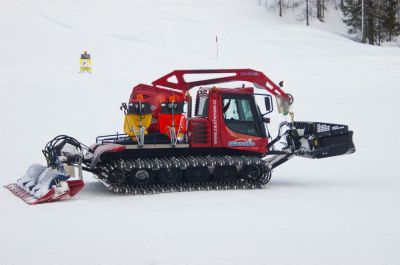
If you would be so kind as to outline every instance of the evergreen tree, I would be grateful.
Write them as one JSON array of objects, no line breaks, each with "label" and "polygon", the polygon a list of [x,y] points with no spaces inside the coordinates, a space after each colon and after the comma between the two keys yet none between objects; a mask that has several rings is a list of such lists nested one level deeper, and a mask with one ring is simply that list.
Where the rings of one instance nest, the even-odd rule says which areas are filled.
[{"label": "evergreen tree", "polygon": [[361,33],[362,27],[362,9],[361,0],[344,0],[343,3],[342,11],[344,15],[344,17],[343,21],[346,25],[350,27],[348,31],[351,34],[357,34]]},{"label": "evergreen tree", "polygon": [[364,33],[363,40],[364,44],[367,40],[369,44],[374,45],[376,42],[379,35],[380,30],[379,26],[380,22],[380,12],[379,5],[380,1],[376,0],[364,0]]},{"label": "evergreen tree", "polygon": [[380,45],[385,40],[391,41],[394,36],[400,35],[400,23],[398,17],[396,17],[399,9],[399,0],[344,0],[344,4],[342,10],[345,17],[343,20],[349,27],[349,34],[356,34],[363,43],[376,44]]},{"label": "evergreen tree", "polygon": [[[278,9],[279,16],[283,16],[284,11],[288,9],[300,9],[299,20],[305,20],[308,26],[312,18],[316,18],[323,22],[327,4],[333,3],[337,8],[339,4],[344,15],[343,21],[349,28],[348,33],[356,35],[357,39],[364,43],[368,43],[372,45],[379,45],[385,41],[392,41],[395,37],[400,35],[400,0],[271,0],[273,4],[269,8]],[[258,4],[262,5],[262,0],[259,0]],[[268,0],[265,0],[266,4]]]},{"label": "evergreen tree", "polygon": [[374,9],[375,5],[375,0],[344,0],[344,4],[342,10],[345,17],[343,21],[351,28],[347,31],[351,34],[356,34],[361,41],[366,44],[367,40],[369,44],[375,44],[376,32],[377,31],[376,24],[376,10]]},{"label": "evergreen tree", "polygon": [[399,10],[399,1],[397,0],[387,0],[385,1],[384,10],[384,16],[382,20],[382,26],[386,36],[386,40],[388,41],[392,41],[393,37],[400,35],[400,22],[398,19],[397,14]]}]

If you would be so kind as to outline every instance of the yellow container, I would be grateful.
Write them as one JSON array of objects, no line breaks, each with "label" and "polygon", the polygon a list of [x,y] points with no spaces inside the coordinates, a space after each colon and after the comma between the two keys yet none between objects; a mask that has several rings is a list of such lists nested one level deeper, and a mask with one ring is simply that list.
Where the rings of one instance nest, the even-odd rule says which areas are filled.
[{"label": "yellow container", "polygon": [[152,114],[139,115],[135,114],[127,114],[125,115],[124,124],[124,132],[132,138],[132,140],[136,141],[136,137],[134,133],[139,134],[140,128],[140,123],[145,129],[144,134],[147,135],[148,133],[147,129],[148,129],[151,123],[152,119]]}]

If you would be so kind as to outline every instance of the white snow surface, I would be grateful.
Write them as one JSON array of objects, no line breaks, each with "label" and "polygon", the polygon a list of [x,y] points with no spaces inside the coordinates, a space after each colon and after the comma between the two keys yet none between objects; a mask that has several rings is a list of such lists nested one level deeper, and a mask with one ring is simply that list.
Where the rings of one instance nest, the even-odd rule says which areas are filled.
[{"label": "white snow surface", "polygon": [[[351,125],[357,150],[355,154],[320,160],[295,158],[275,170],[271,182],[263,190],[245,191],[219,191],[165,194],[148,196],[121,196],[111,194],[89,175],[85,174],[86,186],[75,198],[55,203],[28,206],[5,189],[0,189],[0,264],[116,264],[309,264],[400,264],[400,228],[399,119],[400,49],[393,47],[375,47],[354,42],[338,31],[314,21],[309,28],[299,22],[283,19],[259,6],[255,0],[117,0],[113,1],[99,0],[0,0],[0,7],[0,134],[0,184],[4,185],[16,181],[32,163],[45,161],[40,151],[49,139],[59,134],[72,135],[87,145],[93,143],[96,136],[121,131],[123,116],[118,106],[128,99],[132,87],[138,83],[148,83],[175,69],[228,68],[252,68],[262,71],[275,81],[284,79],[288,85],[286,90],[295,96],[294,112],[296,120],[336,122]],[[79,74],[78,57],[85,48],[93,57],[93,74]],[[215,35],[220,40],[218,60],[215,49]]]}]

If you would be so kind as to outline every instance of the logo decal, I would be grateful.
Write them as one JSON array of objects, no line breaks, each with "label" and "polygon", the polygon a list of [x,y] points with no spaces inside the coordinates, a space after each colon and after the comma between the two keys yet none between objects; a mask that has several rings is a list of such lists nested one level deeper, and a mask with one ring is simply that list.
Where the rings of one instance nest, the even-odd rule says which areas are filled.
[{"label": "logo decal", "polygon": [[243,76],[256,76],[260,75],[256,72],[250,71],[248,72],[240,72],[240,75]]},{"label": "logo decal", "polygon": [[230,141],[228,142],[228,146],[237,147],[250,147],[255,146],[255,141],[254,143],[250,137],[248,140],[239,139],[232,141]]},{"label": "logo decal", "polygon": [[213,140],[215,146],[218,142],[218,127],[217,110],[217,100],[215,99],[214,98],[212,102],[213,104],[212,108],[213,118]]}]

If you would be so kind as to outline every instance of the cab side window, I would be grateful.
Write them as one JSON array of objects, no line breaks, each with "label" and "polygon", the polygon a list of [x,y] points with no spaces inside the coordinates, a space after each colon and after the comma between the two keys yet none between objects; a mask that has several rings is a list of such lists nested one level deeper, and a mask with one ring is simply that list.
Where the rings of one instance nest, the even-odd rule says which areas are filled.
[{"label": "cab side window", "polygon": [[224,120],[228,128],[236,132],[243,134],[256,136],[260,136],[261,134],[259,126],[255,121],[256,109],[255,110],[254,98],[249,96],[227,95],[223,95],[222,100],[222,109]]}]

